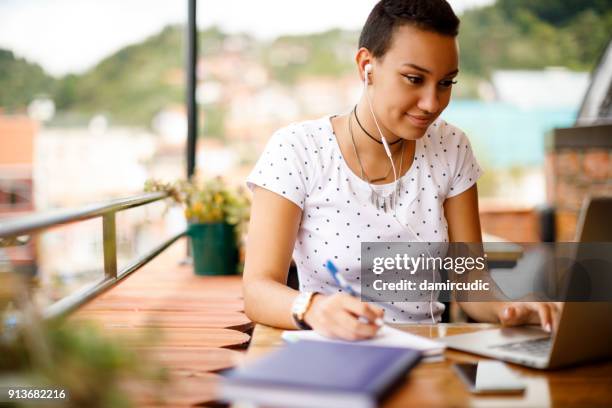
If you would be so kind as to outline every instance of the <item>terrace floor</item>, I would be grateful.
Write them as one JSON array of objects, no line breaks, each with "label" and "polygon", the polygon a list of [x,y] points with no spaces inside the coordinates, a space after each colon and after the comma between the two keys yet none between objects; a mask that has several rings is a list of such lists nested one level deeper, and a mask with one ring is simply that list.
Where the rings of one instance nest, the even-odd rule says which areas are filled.
[{"label": "terrace floor", "polygon": [[128,343],[130,348],[156,362],[160,363],[168,369],[170,381],[161,393],[165,402],[157,402],[138,386],[128,387],[133,390],[139,406],[163,405],[176,407],[197,405],[215,406],[214,397],[219,377],[219,371],[233,366],[242,359],[250,338],[252,323],[243,312],[243,302],[240,276],[222,277],[204,277],[195,275],[191,266],[179,263],[185,256],[186,239],[182,238],[149,263],[114,287],[77,311],[71,318],[94,320],[103,326],[106,331]]}]

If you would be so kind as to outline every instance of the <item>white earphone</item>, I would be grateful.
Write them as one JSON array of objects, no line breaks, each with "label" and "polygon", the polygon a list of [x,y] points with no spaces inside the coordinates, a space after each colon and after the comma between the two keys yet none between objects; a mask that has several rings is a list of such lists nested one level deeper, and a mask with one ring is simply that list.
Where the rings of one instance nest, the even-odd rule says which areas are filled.
[{"label": "white earphone", "polygon": [[372,69],[372,65],[369,63],[365,65],[364,70],[364,86],[367,86],[368,82],[368,75],[371,73]]},{"label": "white earphone", "polygon": [[395,169],[394,164],[392,159],[392,155],[387,141],[379,127],[378,123],[373,111],[371,103],[369,97],[367,93],[368,80],[368,76],[372,71],[372,65],[369,63],[364,66],[364,94],[365,94],[373,117],[377,128],[381,136],[381,140],[384,147],[386,153],[390,160],[393,167],[394,174],[395,176]]},{"label": "white earphone", "polygon": [[[373,119],[381,137],[381,140],[387,155],[391,163],[394,176],[394,184],[397,184],[398,177],[402,176],[396,172],[396,170],[389,145],[380,128],[372,107],[367,90],[368,82],[368,76],[371,74],[373,66],[368,62],[364,67],[364,86],[363,91],[366,97]],[[415,238],[422,243],[425,243],[415,232],[409,224],[404,225],[397,217],[397,208],[395,208],[394,218],[403,229],[408,229]],[[433,311],[433,290],[430,295],[429,308],[430,306],[430,314],[433,324],[436,323]],[[435,283],[435,270],[432,270],[433,280]],[[397,186],[395,186],[393,194],[397,194]],[[431,258],[431,256],[428,249],[426,249],[426,250]]]}]

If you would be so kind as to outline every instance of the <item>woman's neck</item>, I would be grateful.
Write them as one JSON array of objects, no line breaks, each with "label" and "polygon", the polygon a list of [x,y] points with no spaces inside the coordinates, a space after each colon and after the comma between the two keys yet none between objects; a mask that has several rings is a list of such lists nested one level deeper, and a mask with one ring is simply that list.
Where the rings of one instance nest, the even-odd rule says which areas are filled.
[{"label": "woman's neck", "polygon": [[[377,128],[369,108],[362,103],[359,103],[354,110],[350,112],[347,118],[347,127],[349,122],[348,118],[351,118],[350,122],[356,146],[362,156],[374,161],[380,160],[384,161],[388,160],[387,154],[382,143],[380,133]],[[385,136],[391,152],[394,157],[401,151],[401,146],[404,145],[399,137],[390,134],[385,128],[381,126],[379,122],[380,129]]]},{"label": "woman's neck", "polygon": [[[361,165],[369,179],[380,179],[373,184],[381,184],[393,182],[394,180],[393,172],[389,171],[390,167],[390,163],[383,146],[371,139],[360,131],[352,112],[332,118],[331,123],[343,156],[348,166],[355,175],[361,175]],[[412,161],[414,149],[414,141],[408,140],[390,146],[395,162],[396,170],[399,175],[403,174],[403,170],[407,169]],[[401,147],[405,148],[403,163],[400,170]],[[349,118],[355,141],[354,147],[349,129]],[[355,148],[358,149],[359,159],[355,155]]]},{"label": "woman's neck", "polygon": [[375,118],[370,106],[365,98],[362,98],[356,106],[354,110],[355,117],[354,118],[358,126],[358,132],[371,139],[376,139],[380,145],[382,142],[381,132],[388,144],[390,145],[394,143],[399,144],[400,137],[395,135],[383,126],[379,118]]}]

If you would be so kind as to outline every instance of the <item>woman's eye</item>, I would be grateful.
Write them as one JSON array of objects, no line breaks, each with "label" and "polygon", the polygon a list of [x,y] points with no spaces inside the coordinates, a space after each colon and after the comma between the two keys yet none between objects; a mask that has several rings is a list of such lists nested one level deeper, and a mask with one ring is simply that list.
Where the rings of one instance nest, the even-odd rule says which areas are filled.
[{"label": "woman's eye", "polygon": [[422,78],[417,76],[404,75],[404,76],[410,83],[414,84],[418,84],[422,83]]},{"label": "woman's eye", "polygon": [[451,86],[457,83],[457,81],[455,80],[444,80],[446,81],[442,81],[439,83],[442,87],[447,88],[453,87]]}]

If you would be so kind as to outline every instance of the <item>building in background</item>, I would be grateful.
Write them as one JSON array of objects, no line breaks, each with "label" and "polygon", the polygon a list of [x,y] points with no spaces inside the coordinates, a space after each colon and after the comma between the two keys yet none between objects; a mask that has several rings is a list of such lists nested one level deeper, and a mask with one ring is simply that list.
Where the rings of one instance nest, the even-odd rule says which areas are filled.
[{"label": "building in background", "polygon": [[558,241],[574,241],[576,234],[576,228],[580,212],[586,199],[590,196],[612,196],[612,41],[610,41],[591,77],[590,85],[582,103],[580,111],[574,126],[556,130],[551,138],[547,154],[547,191],[548,201],[555,210],[555,236]]},{"label": "building in background", "polygon": [[[35,139],[39,127],[38,122],[25,115],[5,115],[0,111],[0,169],[0,220],[27,214],[35,210],[33,172],[34,149]],[[33,273],[35,269],[35,249],[33,241],[21,241],[20,243],[4,248],[5,255],[14,269]]]}]

